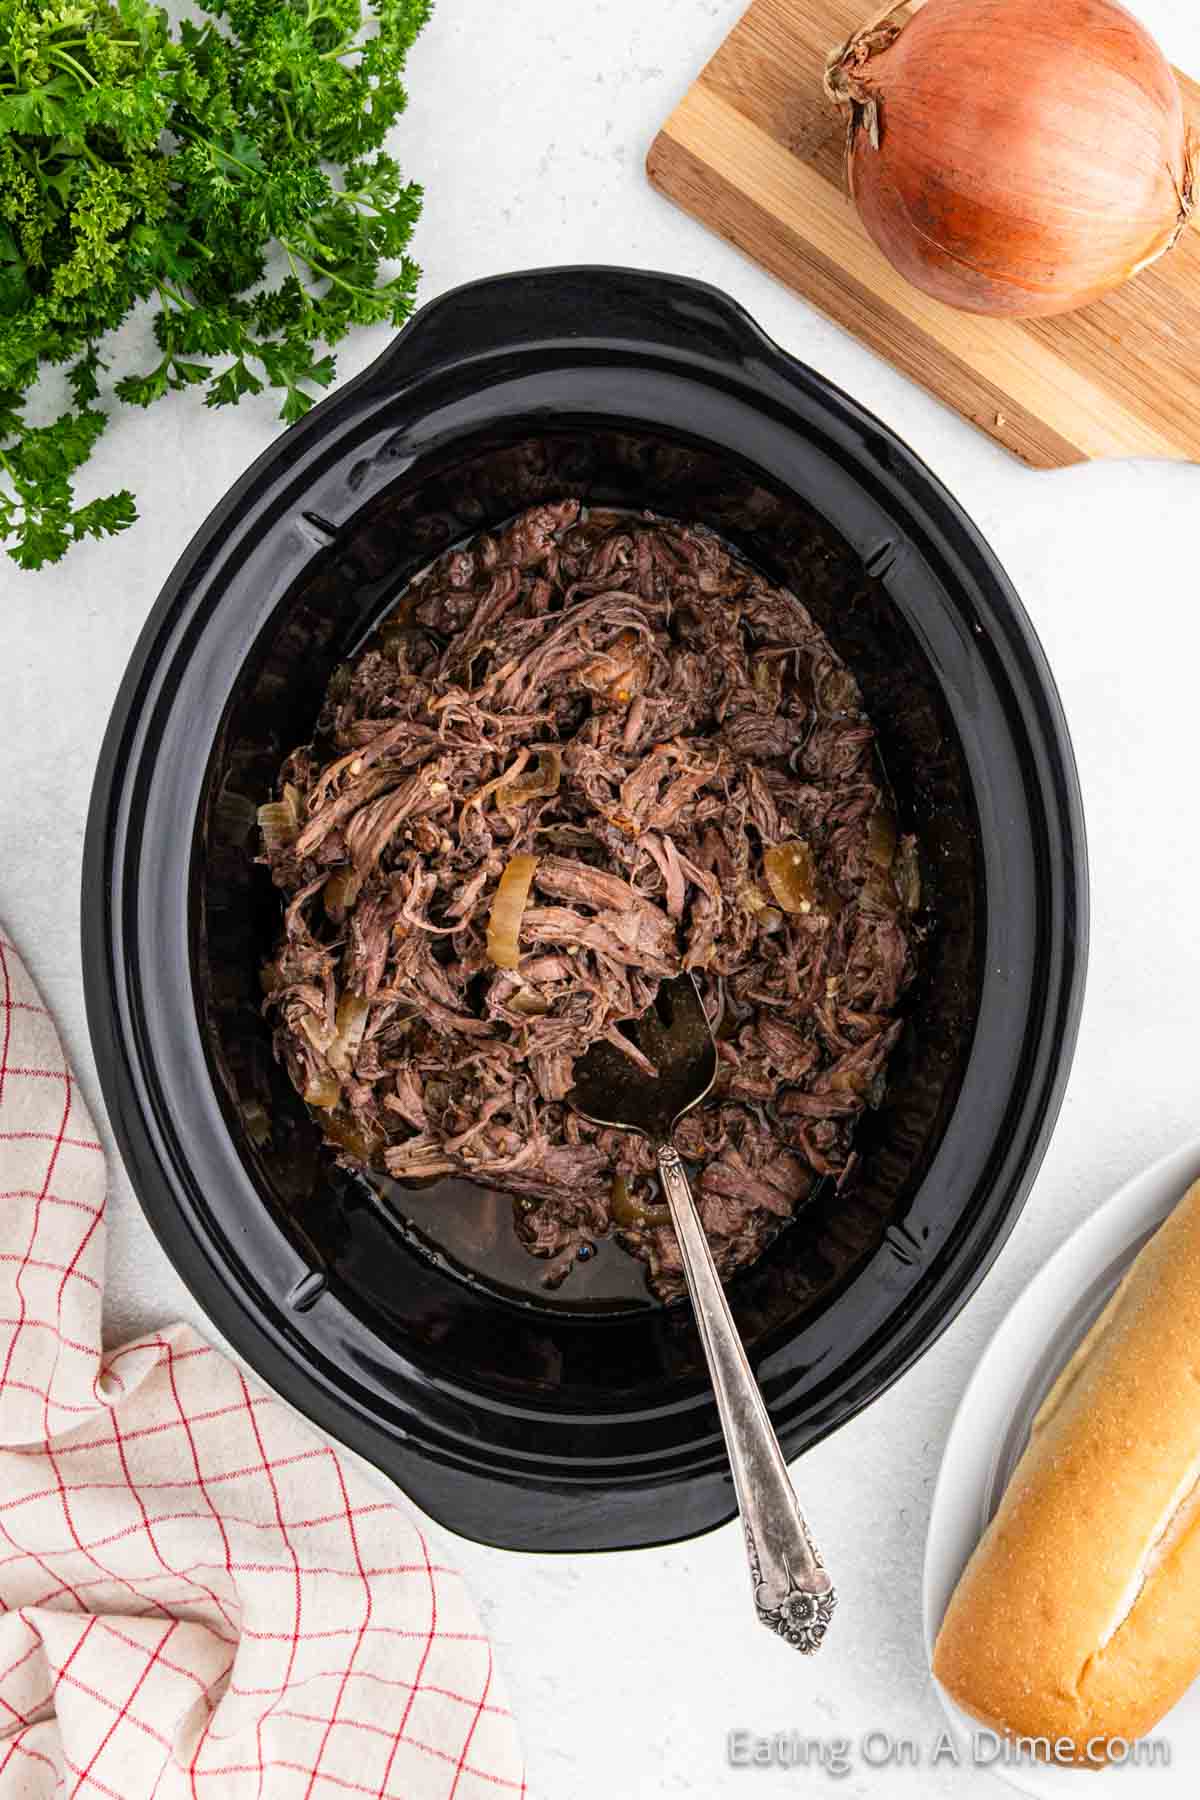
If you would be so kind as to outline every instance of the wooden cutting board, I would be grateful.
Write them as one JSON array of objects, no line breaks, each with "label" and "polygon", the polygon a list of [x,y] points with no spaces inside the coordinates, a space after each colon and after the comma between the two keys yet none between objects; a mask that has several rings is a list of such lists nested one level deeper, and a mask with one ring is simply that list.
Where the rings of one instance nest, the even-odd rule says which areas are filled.
[{"label": "wooden cutting board", "polygon": [[[992,320],[958,312],[924,296],[895,273],[864,232],[847,191],[844,168],[845,125],[822,94],[826,55],[875,11],[869,0],[755,0],[658,136],[647,159],[650,179],[662,192],[763,265],[859,338],[1035,468],[1059,467],[1101,457],[1146,456],[1200,461],[1200,225],[1194,225],[1170,254],[1112,296],[1074,315],[1037,321]],[[1200,134],[1200,86],[1180,75],[1185,104]]]}]

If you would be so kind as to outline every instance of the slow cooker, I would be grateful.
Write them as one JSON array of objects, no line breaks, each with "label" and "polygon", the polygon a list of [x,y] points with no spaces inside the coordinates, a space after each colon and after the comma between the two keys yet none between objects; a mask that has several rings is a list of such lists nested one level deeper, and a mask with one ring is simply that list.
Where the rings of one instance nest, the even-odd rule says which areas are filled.
[{"label": "slow cooker", "polygon": [[[291,428],[239,479],[184,552],[147,623],[122,685],[100,759],[86,837],[82,938],[90,1025],[113,1127],[149,1221],[194,1295],[230,1343],[289,1401],[397,1480],[429,1514],[468,1537],[523,1549],[593,1549],[671,1541],[716,1525],[735,1511],[721,1436],[691,1315],[615,1278],[611,1285],[547,1293],[507,1256],[510,1200],[452,1184],[408,1197],[337,1168],[272,1055],[258,974],[279,923],[279,900],[256,857],[255,815],[287,750],[310,737],[327,679],[433,555],[537,501],[566,495],[703,522],[807,602],[860,681],[904,828],[918,835],[931,926],[884,1104],[863,1122],[856,1182],[823,1189],[729,1293],[786,1455],[793,1457],[871,1402],[935,1340],[984,1275],[1026,1199],[1060,1103],[1079,1022],[1087,933],[1086,857],[1078,784],[1063,713],[1042,650],[998,561],[949,493],[886,426],[766,338],[742,309],[711,287],[674,276],[585,266],[483,280],[428,304],[371,367]],[[471,1254],[470,1232],[486,1229],[493,1256]]]}]

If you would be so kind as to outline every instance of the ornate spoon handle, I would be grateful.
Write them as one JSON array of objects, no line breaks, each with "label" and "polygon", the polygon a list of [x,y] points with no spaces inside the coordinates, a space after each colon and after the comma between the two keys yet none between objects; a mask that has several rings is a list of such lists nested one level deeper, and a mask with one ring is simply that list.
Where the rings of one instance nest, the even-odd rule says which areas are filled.
[{"label": "ornate spoon handle", "polygon": [[805,1654],[819,1649],[832,1615],[836,1596],[802,1515],[767,1411],[732,1317],[693,1198],[681,1158],[672,1145],[658,1147],[659,1172],[669,1204],[714,1389],[747,1542],[756,1609],[761,1622]]}]

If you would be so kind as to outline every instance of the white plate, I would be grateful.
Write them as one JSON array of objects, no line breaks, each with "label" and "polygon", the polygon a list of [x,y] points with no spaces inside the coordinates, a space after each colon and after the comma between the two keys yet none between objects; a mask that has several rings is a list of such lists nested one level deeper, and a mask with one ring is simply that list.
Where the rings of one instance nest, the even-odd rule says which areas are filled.
[{"label": "white plate", "polygon": [[[964,1565],[992,1515],[1027,1438],[1032,1418],[1053,1380],[1107,1300],[1134,1256],[1200,1173],[1200,1141],[1180,1148],[1129,1183],[1073,1234],[1025,1289],[990,1341],[960,1403],[947,1442],[933,1500],[924,1568],[924,1630],[929,1657],[949,1599]],[[1031,1759],[987,1761],[993,1772],[1023,1793],[1058,1800],[1071,1793],[1078,1800],[1167,1800],[1167,1796],[1200,1794],[1200,1681],[1152,1733],[1167,1748],[1170,1766],[1125,1766],[1094,1773],[1043,1765]],[[965,1767],[971,1762],[971,1738],[976,1726],[936,1683]]]}]

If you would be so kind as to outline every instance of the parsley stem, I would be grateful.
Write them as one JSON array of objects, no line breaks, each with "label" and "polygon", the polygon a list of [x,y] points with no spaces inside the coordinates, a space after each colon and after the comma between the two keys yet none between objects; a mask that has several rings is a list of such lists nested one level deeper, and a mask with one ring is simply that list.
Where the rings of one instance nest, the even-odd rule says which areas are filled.
[{"label": "parsley stem", "polygon": [[[56,41],[52,47],[57,50],[88,47],[88,39],[68,39]],[[138,40],[115,38],[109,38],[104,41],[109,46],[135,48],[139,47]]]},{"label": "parsley stem", "polygon": [[168,281],[159,279],[155,284],[164,312],[168,311],[165,300],[168,296],[174,301],[179,309],[185,311],[193,311],[194,307],[191,301],[178,289]]},{"label": "parsley stem", "polygon": [[346,200],[356,202],[361,210],[367,211],[378,217],[383,217],[383,210],[375,202],[371,195],[364,190],[352,189],[335,190],[334,199],[339,200]]},{"label": "parsley stem", "polygon": [[47,53],[47,62],[63,68],[75,74],[81,82],[93,88],[97,88],[101,85],[92,74],[80,63],[67,52],[56,49]]},{"label": "parsley stem", "polygon": [[283,247],[287,256],[292,273],[302,296],[306,309],[311,311],[314,304],[313,298],[310,294],[298,268],[291,246],[284,242]]},{"label": "parsley stem", "polygon": [[294,249],[317,275],[334,283],[351,294],[364,294],[372,291],[344,280],[317,260],[313,249],[302,243],[294,245],[290,241],[281,239],[282,246],[290,253]]},{"label": "parsley stem", "polygon": [[207,151],[211,159],[221,158],[250,175],[255,176],[260,173],[224,147],[207,138],[188,132],[180,127],[176,127],[177,134],[185,141]]}]

